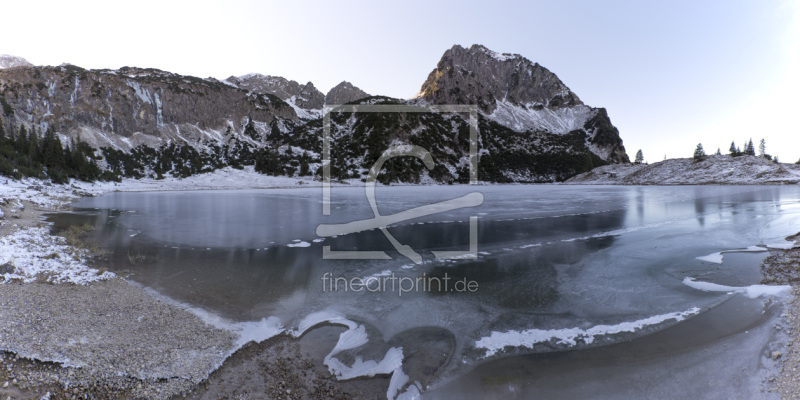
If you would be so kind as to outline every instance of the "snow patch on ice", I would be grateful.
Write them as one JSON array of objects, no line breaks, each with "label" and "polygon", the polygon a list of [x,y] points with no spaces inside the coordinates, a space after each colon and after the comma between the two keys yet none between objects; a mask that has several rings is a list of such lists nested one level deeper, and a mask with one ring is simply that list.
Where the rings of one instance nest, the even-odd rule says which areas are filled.
[{"label": "snow patch on ice", "polygon": [[322,323],[336,324],[346,326],[348,330],[340,334],[339,340],[332,351],[324,359],[324,365],[328,366],[330,372],[340,380],[345,380],[360,377],[370,377],[380,374],[392,374],[392,381],[400,386],[390,387],[386,397],[393,399],[395,395],[389,396],[393,388],[395,393],[407,381],[400,384],[402,376],[395,378],[394,374],[399,373],[404,375],[401,368],[404,356],[401,348],[391,347],[380,361],[372,360],[364,361],[362,357],[357,357],[350,367],[333,356],[343,351],[356,348],[367,343],[368,339],[365,326],[350,320],[338,312],[328,311],[321,311],[307,315],[290,334],[296,337],[301,336],[311,328]]},{"label": "snow patch on ice", "polygon": [[372,377],[379,374],[392,374],[402,366],[403,356],[402,348],[393,347],[388,350],[383,359],[379,361],[371,360],[364,361],[361,357],[357,357],[352,366],[347,366],[336,358],[329,355],[324,362],[329,368],[330,372],[340,380],[345,380],[360,377]]},{"label": "snow patch on ice", "polygon": [[717,252],[704,256],[696,257],[698,260],[712,263],[721,264],[722,264],[723,260],[723,257],[722,252]]},{"label": "snow patch on ice", "polygon": [[304,241],[303,241],[299,239],[295,239],[294,242],[286,245],[288,247],[310,247],[311,245],[311,243]]},{"label": "snow patch on ice", "polygon": [[290,331],[290,334],[295,337],[300,337],[309,329],[319,324],[326,323],[342,325],[348,327],[349,329],[353,329],[358,326],[356,323],[347,319],[343,315],[336,312],[328,311],[319,311],[308,315],[299,323],[297,329]]},{"label": "snow patch on ice", "polygon": [[[708,254],[710,255],[696,257],[697,260],[718,264],[722,264],[723,260],[723,253],[734,253],[757,252],[763,252],[768,251],[768,248],[784,248],[782,247],[771,247],[774,245],[768,245],[765,247],[755,245],[746,247],[745,249],[738,249],[726,250],[714,253]],[[780,246],[783,244],[778,244],[776,246]]]},{"label": "snow patch on ice", "polygon": [[657,315],[635,321],[625,322],[613,325],[599,325],[586,329],[577,328],[551,329],[546,330],[540,329],[531,329],[523,331],[512,330],[505,332],[494,331],[488,336],[483,337],[476,342],[476,348],[486,349],[485,358],[491,356],[507,347],[526,347],[531,348],[538,343],[546,343],[551,341],[572,346],[576,345],[579,339],[588,344],[592,343],[596,336],[615,334],[640,330],[648,326],[656,325],[671,320],[680,321],[691,315],[699,313],[700,309],[695,307],[682,312],[675,312]]},{"label": "snow patch on ice", "polygon": [[708,292],[726,292],[730,294],[735,293],[741,293],[753,299],[762,296],[775,296],[784,294],[790,292],[791,286],[787,285],[754,285],[743,287],[736,287],[717,284],[709,282],[697,281],[693,278],[689,277],[684,277],[683,284],[692,288]]},{"label": "snow patch on ice", "polygon": [[778,243],[768,244],[765,246],[769,249],[778,249],[787,250],[795,248],[798,244],[795,242],[787,242],[783,243]]},{"label": "snow patch on ice", "polygon": [[389,386],[387,392],[387,399],[395,399],[398,392],[401,388],[407,384],[410,379],[409,376],[402,371],[402,368],[399,368],[394,371],[390,380]]}]

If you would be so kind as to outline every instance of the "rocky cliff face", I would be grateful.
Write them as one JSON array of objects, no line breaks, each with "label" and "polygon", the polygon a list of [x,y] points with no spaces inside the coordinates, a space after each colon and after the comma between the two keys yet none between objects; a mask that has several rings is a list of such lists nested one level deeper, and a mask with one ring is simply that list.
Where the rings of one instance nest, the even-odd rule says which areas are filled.
[{"label": "rocky cliff face", "polygon": [[370,95],[346,81],[343,81],[330,90],[325,97],[325,103],[331,105],[339,105],[344,104],[370,96]]},{"label": "rocky cliff face", "polygon": [[532,62],[517,54],[502,54],[494,52],[481,45],[474,45],[467,49],[456,44],[444,54],[421,88],[422,97],[437,104],[477,104],[484,113],[491,114],[498,108],[498,102],[504,101],[511,105],[528,107],[538,110],[546,108],[553,110],[583,105],[580,99],[554,74],[537,63]]},{"label": "rocky cliff face", "polygon": [[24,124],[41,132],[51,127],[62,135],[81,139],[96,148],[108,146],[125,150],[143,144],[153,147],[169,142],[197,144],[207,140],[223,141],[228,133],[238,135],[251,120],[256,131],[265,132],[275,120],[296,120],[297,116],[290,106],[275,96],[250,93],[217,81],[178,75],[154,69],[124,68],[117,70],[85,70],[75,66],[66,65],[57,67],[37,67],[0,69],[0,93],[12,112],[4,115],[5,123]]},{"label": "rocky cliff face", "polygon": [[609,162],[629,162],[616,129],[611,123],[605,110],[586,106],[556,75],[540,65],[517,54],[497,53],[477,44],[467,48],[456,45],[444,53],[441,59],[422,86],[418,96],[424,100],[436,104],[476,104],[486,117],[519,132],[525,131],[564,134],[575,131],[583,131],[587,136],[587,144],[596,155]]},{"label": "rocky cliff face", "polygon": [[325,96],[310,82],[302,85],[295,81],[280,77],[257,74],[249,74],[239,77],[229,77],[224,81],[237,87],[260,94],[272,94],[283,100],[303,109],[311,110],[313,109],[317,110],[322,109],[325,100]]}]

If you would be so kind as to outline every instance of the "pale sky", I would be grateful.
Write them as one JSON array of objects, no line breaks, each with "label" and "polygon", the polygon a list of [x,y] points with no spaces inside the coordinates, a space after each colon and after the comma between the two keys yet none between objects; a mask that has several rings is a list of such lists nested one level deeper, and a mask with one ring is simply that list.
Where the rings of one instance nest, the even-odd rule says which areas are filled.
[{"label": "pale sky", "polygon": [[640,148],[649,163],[675,157],[690,157],[699,141],[710,154],[720,147],[725,154],[733,139],[741,148],[746,140],[766,138],[768,153],[779,156],[784,163],[800,159],[800,99],[800,2],[796,1],[588,1],[452,2],[412,1],[321,1],[317,2],[213,1],[178,2],[165,0],[117,2],[16,1],[4,3],[0,34],[0,53],[18,55],[37,65],[57,65],[67,62],[87,68],[152,67],[188,75],[221,78],[253,72],[281,76],[304,83],[311,80],[323,93],[344,79],[370,93],[406,98],[416,93],[445,50],[456,44],[467,46],[478,42],[497,52],[517,53],[550,69],[588,105],[607,108],[613,124],[618,127],[630,158]]}]

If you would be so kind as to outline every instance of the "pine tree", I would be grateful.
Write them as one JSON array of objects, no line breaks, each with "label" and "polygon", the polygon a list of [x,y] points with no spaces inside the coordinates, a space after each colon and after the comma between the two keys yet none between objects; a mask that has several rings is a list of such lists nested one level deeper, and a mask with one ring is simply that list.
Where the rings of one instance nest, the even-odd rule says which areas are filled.
[{"label": "pine tree", "polygon": [[643,156],[642,150],[640,149],[636,152],[634,164],[640,164],[644,161]]},{"label": "pine tree", "polygon": [[300,161],[300,166],[299,175],[301,176],[305,176],[309,174],[309,170],[310,170],[308,161],[308,157],[305,151],[301,154]]},{"label": "pine tree", "polygon": [[715,154],[716,155],[721,155],[721,150],[719,147],[717,151]]},{"label": "pine tree", "polygon": [[735,157],[740,155],[737,147],[736,147],[734,142],[732,142],[729,151],[730,155]]},{"label": "pine tree", "polygon": [[696,161],[700,161],[706,158],[706,154],[703,148],[702,144],[699,143],[696,148],[694,154],[694,158]]},{"label": "pine tree", "polygon": [[281,174],[280,162],[278,156],[277,151],[269,151],[266,157],[266,172],[270,175],[277,176]]},{"label": "pine tree", "polygon": [[765,148],[766,147],[764,138],[762,138],[759,145],[759,156],[761,157],[765,157],[766,153]]},{"label": "pine tree", "polygon": [[18,153],[22,153],[23,154],[27,153],[29,144],[28,145],[27,131],[24,125],[21,125],[20,129],[15,141],[15,147]]},{"label": "pine tree", "polygon": [[745,148],[744,154],[746,155],[755,156],[755,152],[752,140],[751,138]]},{"label": "pine tree", "polygon": [[46,132],[43,145],[43,162],[47,168],[63,169],[66,165],[64,151],[60,141],[51,128]]},{"label": "pine tree", "polygon": [[272,140],[276,140],[279,136],[280,134],[280,130],[276,122],[273,122],[271,129],[271,138]]},{"label": "pine tree", "polygon": [[35,128],[34,128],[29,139],[28,148],[28,156],[32,162],[37,163],[42,162],[40,157],[41,153],[41,149],[39,145],[38,135]]}]

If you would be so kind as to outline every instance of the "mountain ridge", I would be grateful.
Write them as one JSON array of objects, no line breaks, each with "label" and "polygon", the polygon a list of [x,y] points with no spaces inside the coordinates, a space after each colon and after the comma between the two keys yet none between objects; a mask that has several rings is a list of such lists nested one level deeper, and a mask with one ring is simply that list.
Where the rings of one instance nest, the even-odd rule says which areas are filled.
[{"label": "mountain ridge", "polygon": [[[478,44],[466,49],[457,45],[447,51],[422,86],[422,96],[409,100],[372,96],[344,80],[324,95],[310,82],[303,84],[281,77],[251,74],[221,80],[186,76],[150,68],[123,67],[117,70],[86,70],[76,66],[40,67],[24,66],[0,70],[0,95],[4,110],[0,118],[14,136],[15,126],[41,133],[53,129],[65,144],[76,138],[94,147],[103,167],[123,176],[155,176],[169,172],[185,175],[225,166],[256,165],[256,170],[267,173],[319,177],[321,165],[321,117],[324,104],[406,104],[421,107],[452,102],[479,105],[479,141],[482,175],[490,182],[540,182],[559,181],[602,164],[628,162],[618,130],[612,125],[605,109],[588,107],[553,73],[519,55],[496,53]],[[415,144],[430,150],[441,168],[429,172],[417,164],[392,164],[396,170],[386,181],[417,182],[428,177],[439,182],[461,182],[468,162],[467,122],[463,116],[375,115],[338,113],[333,119],[334,144],[345,150],[332,160],[335,179],[361,178],[384,149],[397,144]],[[176,151],[183,157],[181,164],[175,164]]]}]

